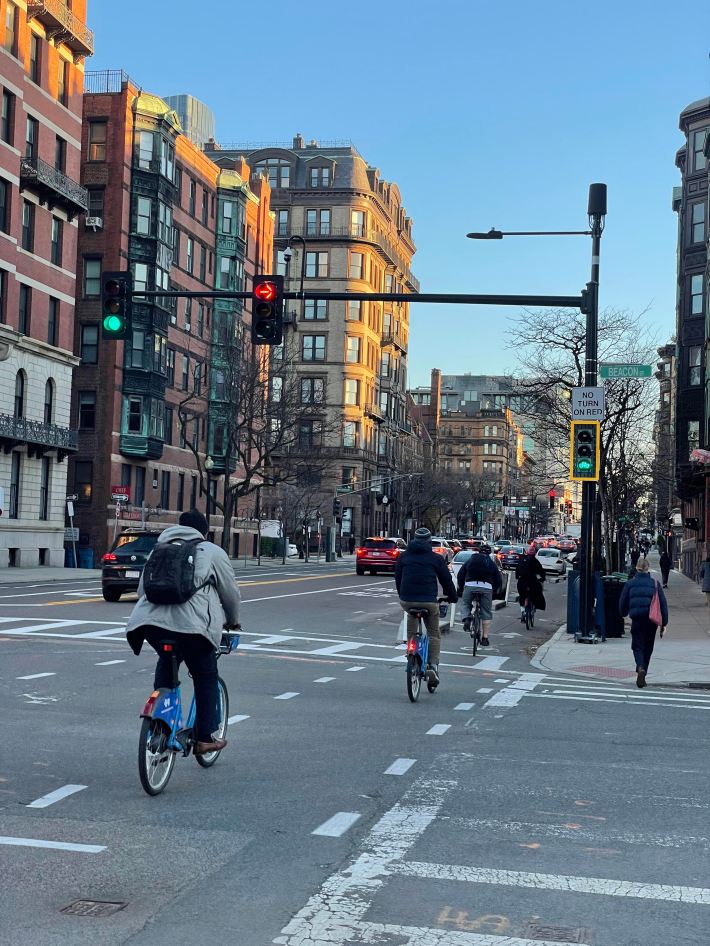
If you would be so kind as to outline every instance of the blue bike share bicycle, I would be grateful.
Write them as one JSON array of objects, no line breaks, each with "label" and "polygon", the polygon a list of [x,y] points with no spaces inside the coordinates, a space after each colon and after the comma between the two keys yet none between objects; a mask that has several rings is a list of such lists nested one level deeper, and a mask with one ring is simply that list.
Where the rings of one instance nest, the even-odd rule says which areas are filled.
[{"label": "blue bike share bicycle", "polygon": [[[415,702],[419,699],[422,683],[426,679],[428,692],[433,693],[436,688],[437,683],[432,683],[428,676],[429,637],[424,622],[427,611],[414,608],[407,612],[418,619],[418,627],[416,633],[407,641],[407,665],[406,670],[407,690],[410,701]],[[437,603],[445,602],[447,598],[440,598]]]},{"label": "blue bike share bicycle", "polygon": [[[193,694],[187,717],[187,724],[183,728],[183,712],[180,683],[178,676],[178,654],[175,648],[175,643],[172,639],[161,644],[162,653],[172,657],[172,687],[155,690],[147,700],[140,715],[143,719],[140,733],[138,759],[139,776],[143,788],[150,795],[158,795],[165,789],[171,776],[178,752],[187,757],[194,748],[195,699]],[[221,739],[225,738],[228,724],[229,710],[228,692],[224,680],[218,676],[218,728],[216,734]],[[240,639],[238,634],[226,631],[222,635],[217,655],[232,653],[237,647]],[[196,762],[204,768],[213,766],[220,754],[219,750],[209,753],[195,755]]]}]

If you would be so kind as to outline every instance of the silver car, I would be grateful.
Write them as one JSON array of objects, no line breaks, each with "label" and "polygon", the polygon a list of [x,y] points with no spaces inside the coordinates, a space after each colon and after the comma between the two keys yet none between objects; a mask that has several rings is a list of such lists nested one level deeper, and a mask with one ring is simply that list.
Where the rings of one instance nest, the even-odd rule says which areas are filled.
[{"label": "silver car", "polygon": [[562,575],[566,574],[567,566],[563,553],[558,549],[552,548],[540,548],[536,554],[536,557],[546,572],[548,571],[557,574]]}]

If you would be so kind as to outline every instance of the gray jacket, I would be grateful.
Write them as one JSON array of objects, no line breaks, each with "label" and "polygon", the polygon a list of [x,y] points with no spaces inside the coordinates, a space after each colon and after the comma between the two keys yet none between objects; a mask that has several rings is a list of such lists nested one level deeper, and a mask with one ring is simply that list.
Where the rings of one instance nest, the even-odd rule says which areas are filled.
[{"label": "gray jacket", "polygon": [[[224,623],[232,626],[239,623],[240,594],[233,568],[225,551],[214,544],[205,540],[196,546],[195,563],[195,582],[198,586],[211,579],[209,583],[196,592],[189,600],[182,604],[167,605],[151,604],[144,595],[142,576],[138,589],[139,599],[134,608],[126,628],[127,636],[132,648],[138,653],[143,640],[140,628],[150,625],[185,634],[200,634],[206,637],[217,647],[220,641]],[[159,543],[179,539],[196,539],[202,537],[197,530],[183,526],[173,526],[164,530],[158,538]]]}]

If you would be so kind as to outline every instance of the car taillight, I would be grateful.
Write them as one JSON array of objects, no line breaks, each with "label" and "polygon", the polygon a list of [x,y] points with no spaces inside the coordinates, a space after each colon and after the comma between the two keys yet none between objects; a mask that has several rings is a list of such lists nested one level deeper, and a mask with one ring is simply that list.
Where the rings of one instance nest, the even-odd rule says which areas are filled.
[{"label": "car taillight", "polygon": [[395,548],[396,549],[392,549],[388,550],[388,554],[392,557],[396,557],[398,554],[399,550]]},{"label": "car taillight", "polygon": [[361,556],[365,554],[366,554],[366,549],[362,548],[357,548],[356,551],[356,556]]},{"label": "car taillight", "polygon": [[111,553],[106,553],[102,558],[102,562],[113,562],[117,561],[117,557],[115,554]]}]

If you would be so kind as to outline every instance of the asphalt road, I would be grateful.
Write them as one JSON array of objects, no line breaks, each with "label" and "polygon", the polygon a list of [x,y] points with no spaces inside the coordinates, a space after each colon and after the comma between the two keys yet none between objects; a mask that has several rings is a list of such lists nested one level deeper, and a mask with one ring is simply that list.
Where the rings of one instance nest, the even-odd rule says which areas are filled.
[{"label": "asphalt road", "polygon": [[[121,637],[132,600],[104,603],[96,581],[0,587],[0,717],[4,723],[0,763],[0,943],[4,946],[180,946],[211,942],[236,946],[353,946],[537,946],[570,942],[598,946],[677,946],[710,943],[710,904],[706,733],[710,696],[537,673],[528,654],[563,621],[563,585],[547,587],[549,607],[533,632],[524,632],[515,606],[496,613],[490,648],[474,659],[461,631],[443,639],[441,688],[414,705],[407,700],[402,649],[394,644],[400,613],[391,577],[355,577],[350,563],[327,566],[266,566],[243,579],[242,648],[219,662],[230,693],[230,744],[214,768],[204,772],[190,759],[179,758],[166,793],[151,799],[140,788],[136,762],[140,708],[151,689],[154,658],[148,651],[135,658]],[[75,915],[61,912],[77,900],[119,904],[110,915]]]}]

